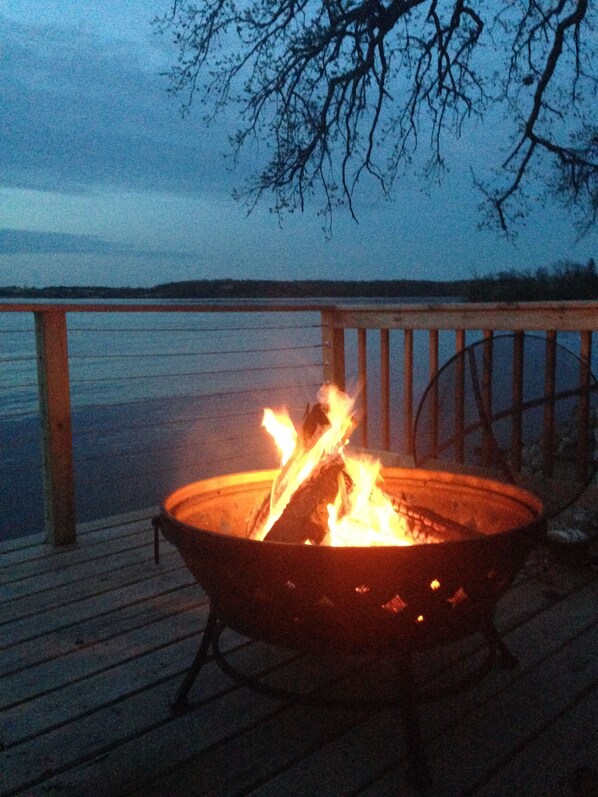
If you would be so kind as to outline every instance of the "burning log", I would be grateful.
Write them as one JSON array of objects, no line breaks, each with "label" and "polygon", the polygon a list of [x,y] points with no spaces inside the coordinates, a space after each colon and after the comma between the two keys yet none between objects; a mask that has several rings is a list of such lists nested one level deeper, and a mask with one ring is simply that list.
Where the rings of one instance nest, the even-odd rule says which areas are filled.
[{"label": "burning log", "polygon": [[[297,488],[292,494],[282,514],[265,535],[264,540],[300,544],[307,542],[320,545],[326,533],[328,516],[327,507],[329,503],[333,502],[338,492],[340,478],[348,479],[341,457],[335,453],[320,459],[313,471]],[[312,406],[307,405],[295,449],[291,457],[283,467],[273,490],[274,498],[280,497],[301,468],[306,457],[318,443],[330,424],[324,405],[317,403]],[[271,499],[269,495],[261,506],[253,523],[254,532],[264,526],[270,511]]]},{"label": "burning log", "polygon": [[266,409],[263,424],[278,442],[277,432],[281,431],[285,439],[280,447],[285,453],[281,470],[273,482],[271,494],[265,498],[254,519],[249,523],[249,537],[292,544],[369,545],[405,545],[470,539],[479,536],[479,532],[452,520],[447,520],[431,510],[411,504],[405,496],[400,499],[385,493],[380,486],[380,462],[370,458],[350,456],[343,448],[356,424],[352,411],[352,400],[333,386],[328,386],[319,393],[320,401],[312,406],[308,404],[300,429],[296,430],[287,416],[279,417]]},{"label": "burning log", "polygon": [[342,459],[338,455],[320,464],[313,473],[294,493],[281,516],[266,535],[264,540],[299,544],[307,542],[320,545],[326,535],[328,523],[328,504],[333,502],[338,492],[340,479],[348,479]]},{"label": "burning log", "polygon": [[391,497],[394,510],[406,519],[407,528],[410,535],[415,543],[435,543],[468,539],[472,539],[481,536],[478,530],[441,516],[430,509],[413,505],[404,496],[400,499]]},{"label": "burning log", "polygon": [[[309,543],[320,545],[328,533],[328,505],[334,502],[340,487],[344,486],[347,491],[351,489],[352,481],[340,456],[335,456],[318,467],[293,495],[282,514],[265,536],[264,540],[297,544]],[[470,539],[481,536],[478,530],[448,519],[429,509],[410,503],[406,497],[387,496],[395,512],[405,521],[406,531],[414,544],[434,543]],[[269,501],[267,497],[257,517],[267,517]]]}]

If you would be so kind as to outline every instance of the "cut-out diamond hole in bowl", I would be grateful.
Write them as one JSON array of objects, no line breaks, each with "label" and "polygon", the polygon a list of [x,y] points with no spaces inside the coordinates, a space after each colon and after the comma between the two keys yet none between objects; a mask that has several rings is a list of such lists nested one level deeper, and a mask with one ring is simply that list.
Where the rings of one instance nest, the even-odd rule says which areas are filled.
[{"label": "cut-out diamond hole in bowl", "polygon": [[407,603],[400,597],[401,596],[397,594],[386,603],[382,605],[383,609],[391,613],[397,614],[404,610],[407,606]]}]

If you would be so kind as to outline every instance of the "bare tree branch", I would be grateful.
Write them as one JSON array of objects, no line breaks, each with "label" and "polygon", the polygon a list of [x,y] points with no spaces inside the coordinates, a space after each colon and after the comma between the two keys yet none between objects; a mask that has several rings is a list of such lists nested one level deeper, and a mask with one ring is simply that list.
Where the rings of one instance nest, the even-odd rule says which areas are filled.
[{"label": "bare tree branch", "polygon": [[[513,133],[512,144],[492,178],[476,176],[473,183],[482,191],[491,218],[506,232],[516,217],[525,214],[526,196],[533,190],[551,191],[579,216],[581,228],[595,224],[598,203],[596,9],[588,0],[505,0],[493,11],[481,0],[203,0],[198,6],[187,0],[173,0],[171,10],[155,22],[158,31],[170,33],[179,55],[169,74],[171,92],[184,96],[185,113],[198,92],[210,118],[237,103],[239,126],[232,145],[237,155],[253,138],[265,148],[266,159],[241,194],[252,208],[265,193],[273,194],[275,211],[303,209],[308,197],[317,197],[329,221],[336,204],[345,204],[356,219],[355,200],[361,178],[367,174],[387,194],[395,181],[412,163],[416,151],[424,155],[425,173],[432,176],[444,167],[446,137],[460,137],[468,120],[505,108]],[[422,147],[422,133],[429,141]]]}]

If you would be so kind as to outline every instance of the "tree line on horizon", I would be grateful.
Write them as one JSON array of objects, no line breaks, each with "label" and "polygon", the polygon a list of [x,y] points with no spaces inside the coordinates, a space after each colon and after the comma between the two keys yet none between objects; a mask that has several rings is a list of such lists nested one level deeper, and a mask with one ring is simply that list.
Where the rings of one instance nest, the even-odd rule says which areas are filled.
[{"label": "tree line on horizon", "polygon": [[457,297],[473,302],[561,300],[598,299],[598,270],[593,257],[585,264],[569,261],[560,261],[549,267],[520,271],[512,269],[485,276],[475,276],[470,279],[449,281],[415,280],[298,280],[294,281],[225,279],[209,279],[178,281],[159,284],[148,288],[97,286],[52,286],[41,288],[22,286],[0,286],[0,296],[7,298],[90,299],[128,298],[133,299],[202,299],[271,298],[275,299],[308,298],[339,298],[343,297],[378,298],[428,297],[432,298]]},{"label": "tree line on horizon", "polygon": [[590,258],[586,264],[569,261],[558,261],[548,268],[539,266],[535,271],[529,270],[520,271],[513,269],[501,271],[494,275],[475,278],[469,281],[466,293],[467,300],[472,302],[489,301],[518,301],[598,299],[598,274],[595,259]]}]

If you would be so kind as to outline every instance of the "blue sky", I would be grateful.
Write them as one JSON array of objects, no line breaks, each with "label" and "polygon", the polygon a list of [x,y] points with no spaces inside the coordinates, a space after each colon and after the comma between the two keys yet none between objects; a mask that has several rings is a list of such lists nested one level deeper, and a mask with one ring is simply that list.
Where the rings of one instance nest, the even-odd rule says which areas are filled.
[{"label": "blue sky", "polygon": [[341,211],[334,216],[332,238],[325,237],[315,205],[278,223],[264,202],[251,215],[230,197],[234,186],[242,186],[248,166],[243,162],[231,173],[224,157],[227,151],[227,119],[206,129],[196,106],[185,119],[179,114],[179,102],[166,94],[166,79],[160,75],[175,56],[167,38],[154,35],[150,20],[169,8],[169,0],[35,0],[0,0],[0,109],[0,284],[39,286],[57,284],[149,285],[172,280],[213,278],[316,279],[455,279],[507,269],[533,269],[565,258],[583,262],[598,255],[598,234],[596,230],[577,243],[573,222],[560,207],[537,207],[512,243],[493,230],[478,230],[480,198],[472,188],[466,156],[475,141],[480,164],[490,154],[495,142],[484,128],[451,145],[451,170],[441,186],[423,186],[412,176],[397,184],[390,201],[364,191],[357,203],[359,225]]}]

